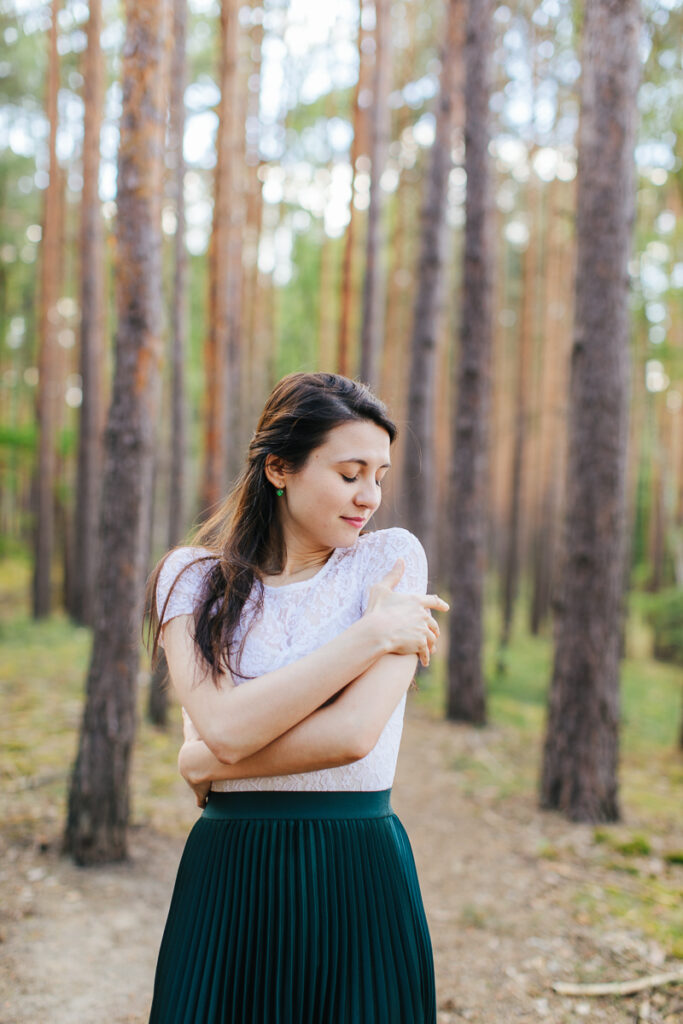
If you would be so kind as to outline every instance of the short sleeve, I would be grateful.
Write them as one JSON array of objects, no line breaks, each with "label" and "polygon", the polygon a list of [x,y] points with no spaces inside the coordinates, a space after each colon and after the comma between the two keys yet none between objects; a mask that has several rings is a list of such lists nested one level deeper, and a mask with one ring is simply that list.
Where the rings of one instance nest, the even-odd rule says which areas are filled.
[{"label": "short sleeve", "polygon": [[[186,546],[172,550],[165,559],[158,578],[156,596],[157,612],[161,623],[167,623],[171,618],[184,614],[192,614],[200,597],[208,570],[213,565],[213,561],[205,560],[192,564],[194,560],[210,553],[208,549]],[[162,610],[171,586],[173,588],[162,620]],[[159,638],[159,646],[164,647],[161,632]]]},{"label": "short sleeve", "polygon": [[399,526],[389,529],[376,531],[368,536],[368,550],[363,572],[364,582],[361,609],[361,614],[365,613],[368,600],[370,587],[387,574],[399,557],[403,558],[405,565],[403,574],[394,589],[398,592],[416,593],[423,594],[427,593],[428,571],[427,559],[423,546],[417,537],[409,531]]}]

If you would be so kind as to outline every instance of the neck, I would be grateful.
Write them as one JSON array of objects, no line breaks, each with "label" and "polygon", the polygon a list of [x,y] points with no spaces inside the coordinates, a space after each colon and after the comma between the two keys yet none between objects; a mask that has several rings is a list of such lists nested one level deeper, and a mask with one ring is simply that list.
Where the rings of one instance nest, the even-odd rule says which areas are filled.
[{"label": "neck", "polygon": [[280,571],[271,574],[283,580],[293,578],[300,575],[310,574],[325,565],[335,549],[328,546],[322,546],[307,538],[292,534],[284,524],[282,534],[284,559]]}]

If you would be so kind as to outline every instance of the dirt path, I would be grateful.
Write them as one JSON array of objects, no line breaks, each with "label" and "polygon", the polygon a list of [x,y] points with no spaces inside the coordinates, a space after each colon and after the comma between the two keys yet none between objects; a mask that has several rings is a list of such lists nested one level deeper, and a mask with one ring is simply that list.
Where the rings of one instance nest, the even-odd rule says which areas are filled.
[{"label": "dirt path", "polygon": [[[583,1021],[628,1022],[642,1020],[671,1023],[683,1020],[683,985],[620,1000],[559,997],[550,988],[554,981],[614,980],[683,967],[680,961],[666,961],[662,949],[635,928],[628,929],[607,915],[596,922],[577,897],[589,885],[597,896],[606,882],[604,863],[596,855],[592,828],[569,825],[556,816],[538,813],[531,797],[512,796],[502,801],[493,793],[469,793],[452,767],[454,759],[477,748],[482,756],[496,759],[496,732],[479,733],[433,721],[412,707],[407,718],[393,800],[413,843],[435,950],[440,1024],[464,1021],[489,1024],[530,1021],[571,1024]],[[58,855],[55,841],[39,846],[4,845],[0,850],[0,1023],[14,1024],[146,1024],[155,960],[184,837],[166,837],[146,827],[132,830],[132,864],[83,871]],[[189,792],[179,784],[177,800],[187,805],[187,829],[195,818]]]}]

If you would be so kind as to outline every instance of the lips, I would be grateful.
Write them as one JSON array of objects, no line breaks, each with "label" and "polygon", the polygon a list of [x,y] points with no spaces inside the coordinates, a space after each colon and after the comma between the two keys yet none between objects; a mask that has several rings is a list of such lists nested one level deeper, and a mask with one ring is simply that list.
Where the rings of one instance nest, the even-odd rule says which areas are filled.
[{"label": "lips", "polygon": [[343,519],[353,525],[359,528],[363,525],[365,520],[360,518],[340,517]]}]

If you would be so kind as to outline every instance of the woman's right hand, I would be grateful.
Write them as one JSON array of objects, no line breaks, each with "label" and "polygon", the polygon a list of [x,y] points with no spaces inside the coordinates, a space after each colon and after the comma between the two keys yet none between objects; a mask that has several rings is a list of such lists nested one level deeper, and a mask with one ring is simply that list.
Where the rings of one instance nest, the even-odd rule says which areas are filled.
[{"label": "woman's right hand", "polygon": [[388,645],[386,653],[407,654],[418,654],[424,667],[429,665],[430,656],[435,649],[440,632],[438,624],[429,609],[448,610],[450,606],[437,595],[425,594],[397,593],[393,590],[404,572],[404,561],[400,557],[389,572],[377,583],[370,587],[368,604],[364,615],[372,615]]}]

